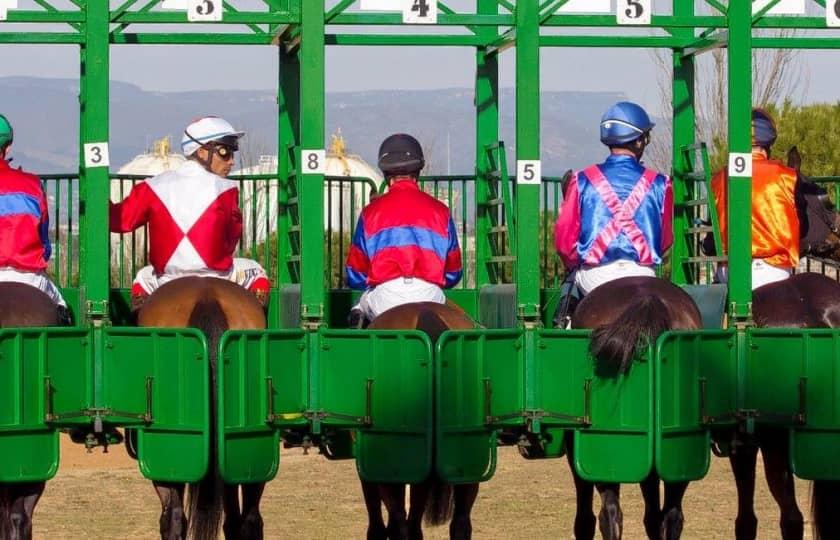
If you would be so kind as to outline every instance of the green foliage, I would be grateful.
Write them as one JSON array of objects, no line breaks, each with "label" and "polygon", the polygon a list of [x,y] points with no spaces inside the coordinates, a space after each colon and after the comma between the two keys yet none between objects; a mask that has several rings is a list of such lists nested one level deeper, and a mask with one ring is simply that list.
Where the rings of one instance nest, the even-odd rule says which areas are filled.
[{"label": "green foliage", "polygon": [[[330,288],[344,288],[344,273],[345,263],[351,239],[350,232],[339,233],[333,230],[325,240],[324,253],[326,264],[326,278]],[[266,241],[256,245],[254,258],[264,266],[272,283],[276,285],[277,275],[276,261],[277,255],[277,233],[273,232]]]}]

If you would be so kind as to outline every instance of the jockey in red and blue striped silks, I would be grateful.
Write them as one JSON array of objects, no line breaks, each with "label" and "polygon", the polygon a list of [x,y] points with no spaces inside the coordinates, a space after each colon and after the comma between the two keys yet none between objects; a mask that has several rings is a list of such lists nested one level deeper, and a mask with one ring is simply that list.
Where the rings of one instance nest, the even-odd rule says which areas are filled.
[{"label": "jockey in red and blue striped silks", "polygon": [[443,288],[451,288],[459,282],[462,276],[462,259],[456,229],[448,208],[441,202],[421,190],[413,177],[393,177],[388,192],[372,201],[363,210],[358,221],[346,262],[347,280],[350,287],[356,289],[372,288],[383,283],[399,278],[416,278]]},{"label": "jockey in red and blue striped silks", "polygon": [[624,260],[635,262],[638,266],[651,267],[662,263],[664,254],[673,242],[673,194],[671,181],[667,176],[645,168],[633,155],[612,153],[604,163],[576,172],[568,184],[555,228],[555,245],[567,269],[597,267]]}]

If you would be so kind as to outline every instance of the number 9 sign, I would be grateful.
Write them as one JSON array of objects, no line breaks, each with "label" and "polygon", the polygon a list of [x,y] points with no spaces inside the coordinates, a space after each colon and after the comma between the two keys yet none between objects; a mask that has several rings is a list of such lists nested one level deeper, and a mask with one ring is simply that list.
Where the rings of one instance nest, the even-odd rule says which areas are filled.
[{"label": "number 9 sign", "polygon": [[728,172],[729,176],[744,177],[752,177],[752,153],[732,153],[729,157],[729,163]]}]

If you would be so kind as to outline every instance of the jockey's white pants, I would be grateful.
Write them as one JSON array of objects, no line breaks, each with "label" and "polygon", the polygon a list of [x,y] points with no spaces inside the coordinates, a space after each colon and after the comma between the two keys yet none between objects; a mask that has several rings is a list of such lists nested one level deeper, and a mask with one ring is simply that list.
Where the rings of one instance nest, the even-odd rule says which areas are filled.
[{"label": "jockey's white pants", "polygon": [[7,267],[5,268],[0,268],[0,282],[15,282],[30,285],[40,290],[49,296],[52,301],[61,306],[68,307],[59,290],[47,276],[45,272],[27,272]]},{"label": "jockey's white pants", "polygon": [[[754,290],[761,286],[780,281],[789,278],[791,274],[791,269],[780,268],[767,263],[762,259],[753,259],[751,264],[752,290]],[[728,283],[728,265],[723,264],[719,264],[716,273],[717,280],[721,283]]]},{"label": "jockey's white pants", "polygon": [[603,265],[595,266],[583,266],[577,270],[575,277],[575,283],[581,291],[583,295],[587,295],[595,288],[608,282],[621,278],[638,276],[657,277],[653,267],[641,265],[634,261],[624,260],[618,260]]},{"label": "jockey's white pants", "polygon": [[213,277],[224,279],[236,283],[245,288],[250,290],[252,285],[259,280],[268,278],[265,271],[259,263],[250,259],[242,258],[234,258],[231,270],[226,272],[207,270],[184,272],[178,273],[156,274],[152,266],[145,266],[139,270],[133,284],[133,292],[138,288],[142,289],[146,294],[150,295],[160,286],[170,281],[186,276]]},{"label": "jockey's white pants", "polygon": [[367,289],[361,296],[357,305],[353,309],[360,309],[368,320],[372,320],[385,311],[403,304],[419,302],[433,302],[445,305],[446,299],[441,287],[418,278],[404,278],[400,277],[380,284],[371,289]]}]

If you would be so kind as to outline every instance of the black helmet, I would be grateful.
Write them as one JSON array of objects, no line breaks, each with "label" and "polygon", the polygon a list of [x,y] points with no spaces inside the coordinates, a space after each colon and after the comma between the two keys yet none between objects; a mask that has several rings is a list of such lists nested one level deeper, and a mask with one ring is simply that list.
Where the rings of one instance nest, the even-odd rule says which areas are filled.
[{"label": "black helmet", "polygon": [[399,133],[389,136],[381,144],[379,151],[378,166],[387,177],[400,174],[416,174],[424,167],[425,163],[420,143],[411,135]]}]

